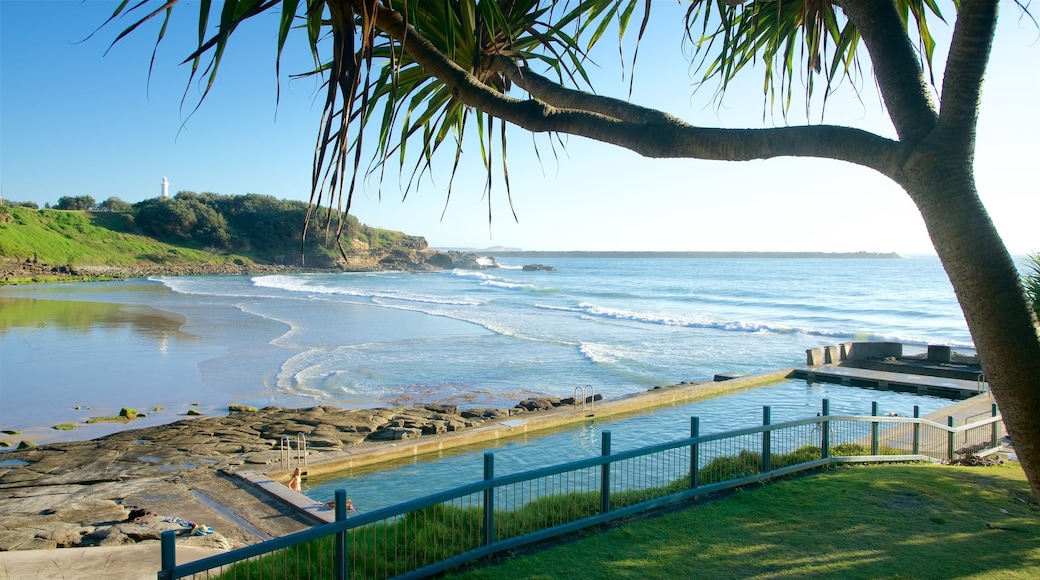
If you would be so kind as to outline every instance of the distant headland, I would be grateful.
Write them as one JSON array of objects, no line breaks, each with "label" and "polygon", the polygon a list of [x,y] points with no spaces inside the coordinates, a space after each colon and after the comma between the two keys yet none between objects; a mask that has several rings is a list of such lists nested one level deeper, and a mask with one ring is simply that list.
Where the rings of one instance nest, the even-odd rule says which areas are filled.
[{"label": "distant headland", "polygon": [[467,250],[467,251],[496,258],[507,257],[542,258],[715,258],[729,259],[744,258],[769,258],[790,259],[794,258],[811,259],[899,259],[903,257],[893,252],[886,253],[868,252],[783,252],[757,251],[529,251],[491,248],[480,250]]},{"label": "distant headland", "polygon": [[149,276],[252,274],[283,272],[324,272],[401,270],[421,272],[449,269],[484,269],[476,254],[431,250],[423,237],[367,226],[351,216],[322,208],[312,212],[307,203],[252,194],[237,196],[182,191],[172,198],[155,198],[132,205],[114,198],[96,205],[92,198],[61,198],[57,207],[40,209],[33,204],[10,202],[0,206],[0,285],[63,281],[80,281]]}]

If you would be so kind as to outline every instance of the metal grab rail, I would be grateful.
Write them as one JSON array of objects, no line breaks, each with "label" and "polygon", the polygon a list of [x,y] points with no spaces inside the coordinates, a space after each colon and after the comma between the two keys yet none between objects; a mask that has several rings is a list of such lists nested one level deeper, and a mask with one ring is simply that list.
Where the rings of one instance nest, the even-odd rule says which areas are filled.
[{"label": "metal grab rail", "polygon": [[581,412],[586,412],[586,406],[588,403],[589,411],[593,410],[595,399],[594,388],[590,385],[586,385],[583,387],[575,387],[574,392],[575,407],[578,405],[579,392],[581,399]]},{"label": "metal grab rail", "polygon": [[[299,432],[296,438],[295,450],[289,435],[283,435],[280,440],[279,447],[279,463],[284,470],[293,467],[293,459],[295,458],[297,466],[304,467],[307,465],[307,447],[305,433]],[[292,452],[295,451],[295,456]]]}]

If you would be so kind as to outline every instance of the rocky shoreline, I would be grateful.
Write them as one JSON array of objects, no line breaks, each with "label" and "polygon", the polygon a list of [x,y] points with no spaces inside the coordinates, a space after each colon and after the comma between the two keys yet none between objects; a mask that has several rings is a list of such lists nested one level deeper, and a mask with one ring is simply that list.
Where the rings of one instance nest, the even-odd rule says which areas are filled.
[{"label": "rocky shoreline", "polygon": [[[352,410],[323,406],[300,409],[236,407],[223,417],[202,416],[159,426],[126,430],[88,441],[55,443],[0,453],[0,551],[124,545],[158,540],[164,530],[178,530],[183,545],[229,549],[302,529],[311,524],[289,508],[251,496],[228,476],[238,469],[262,470],[278,468],[284,455],[280,448],[283,436],[306,439],[310,462],[321,462],[321,455],[375,449],[398,441],[430,437],[470,429],[519,415],[576,403],[571,399],[531,398],[511,408],[460,409],[453,405],[425,405],[408,408],[381,408]],[[251,521],[247,527],[212,507],[211,503],[237,507],[248,505],[261,513],[239,515]]]},{"label": "rocky shoreline", "polygon": [[[224,417],[201,416],[157,426],[124,430],[88,441],[62,442],[36,446],[27,442],[0,454],[0,551],[124,545],[157,541],[164,530],[178,530],[183,545],[229,549],[302,529],[311,525],[291,508],[243,489],[228,476],[237,468],[268,469],[279,462],[282,436],[305,436],[311,457],[363,448],[377,448],[390,442],[461,431],[517,414],[560,405],[560,399],[524,401],[513,409],[477,409],[462,411],[456,406],[430,405],[411,408],[348,410],[331,407],[254,409],[237,407]],[[396,270],[418,272],[451,269],[484,269],[498,267],[493,261],[465,252],[429,250],[423,239],[386,248],[356,250],[325,268],[283,264],[260,264],[240,259],[197,264],[140,262],[129,265],[54,265],[33,258],[0,260],[0,284],[92,281],[155,276],[228,275]],[[253,513],[229,514],[220,505],[244,509]]]},{"label": "rocky shoreline", "polygon": [[161,263],[141,261],[126,265],[93,265],[51,264],[32,258],[22,260],[0,259],[0,285],[8,284],[104,280],[158,276],[237,275],[387,271],[423,272],[450,269],[484,269],[497,267],[494,261],[466,252],[432,250],[424,248],[393,247],[388,249],[361,250],[348,253],[346,257],[333,264],[328,263],[321,267],[286,264],[263,264],[241,259],[200,263]]}]

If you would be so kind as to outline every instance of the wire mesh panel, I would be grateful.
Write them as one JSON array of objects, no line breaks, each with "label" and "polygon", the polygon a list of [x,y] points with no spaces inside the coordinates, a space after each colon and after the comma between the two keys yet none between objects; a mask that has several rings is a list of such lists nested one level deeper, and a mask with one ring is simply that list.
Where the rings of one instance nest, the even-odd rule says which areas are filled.
[{"label": "wire mesh panel", "polygon": [[408,512],[402,516],[392,517],[351,529],[348,533],[348,559],[350,579],[379,579],[397,576],[475,549],[481,545],[483,525],[483,503],[481,494],[474,493]]},{"label": "wire mesh panel", "polygon": [[1003,422],[998,420],[965,428],[954,436],[955,443],[954,456],[958,458],[977,454],[981,451],[991,449],[1000,445],[1000,438],[1004,435]]},{"label": "wire mesh panel", "polygon": [[761,450],[761,433],[754,433],[714,440],[699,444],[700,455],[704,464],[699,469],[699,484],[704,485],[724,482],[760,474],[762,465]]},{"label": "wire mesh panel", "polygon": [[494,540],[500,541],[576,521],[598,513],[601,483],[600,466],[592,466],[516,482],[496,487],[494,493],[495,521]]},{"label": "wire mesh panel", "polygon": [[215,569],[189,576],[194,579],[217,578],[224,580],[270,580],[282,578],[290,580],[302,580],[310,578],[330,578],[335,577],[333,543],[329,536],[296,545]]},{"label": "wire mesh panel", "polygon": [[872,432],[871,423],[851,420],[830,420],[829,424],[830,434],[830,455],[836,457],[869,455],[871,451],[871,438]]},{"label": "wire mesh panel", "polygon": [[817,424],[803,424],[787,427],[774,428],[770,434],[770,469],[777,469],[817,460],[822,457],[822,449],[818,441],[814,441],[815,437],[814,430],[818,429]]},{"label": "wire mesh panel", "polygon": [[894,422],[890,422],[882,423],[879,432],[879,443],[878,454],[883,455],[891,455],[914,454],[915,423],[907,421]]},{"label": "wire mesh panel", "polygon": [[666,496],[689,488],[690,453],[689,448],[684,446],[628,458],[612,463],[611,470],[610,510],[617,509]]},{"label": "wire mesh panel", "polygon": [[920,449],[920,453],[940,461],[948,459],[948,449],[949,445],[948,438],[949,433],[947,429],[923,422],[921,426]]}]

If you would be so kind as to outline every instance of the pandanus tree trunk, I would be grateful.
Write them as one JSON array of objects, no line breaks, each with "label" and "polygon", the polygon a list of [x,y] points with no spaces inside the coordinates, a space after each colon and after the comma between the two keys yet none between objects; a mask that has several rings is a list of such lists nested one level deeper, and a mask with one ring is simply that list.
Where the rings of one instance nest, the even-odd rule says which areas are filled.
[{"label": "pandanus tree trunk", "polygon": [[[901,185],[918,207],[938,255],[951,282],[976,347],[984,371],[1035,496],[1040,496],[1040,326],[1025,294],[1018,271],[978,195],[973,174],[976,129],[984,76],[995,34],[998,0],[979,0],[961,2],[945,70],[939,114],[930,128],[924,121],[927,113],[914,109],[913,99],[899,98],[913,93],[903,92],[887,65],[896,59],[876,59],[880,36],[870,23],[860,27],[873,60],[890,115],[910,153],[889,176]],[[861,2],[849,2],[849,15],[855,20],[872,18],[876,11]]]},{"label": "pandanus tree trunk", "polygon": [[980,357],[981,364],[1034,494],[1040,496],[1040,432],[1040,339],[1032,309],[1025,299],[1018,272],[976,191],[970,165],[960,156],[945,160],[940,154],[923,155],[906,166],[904,187],[919,208],[938,255],[950,279]]}]

